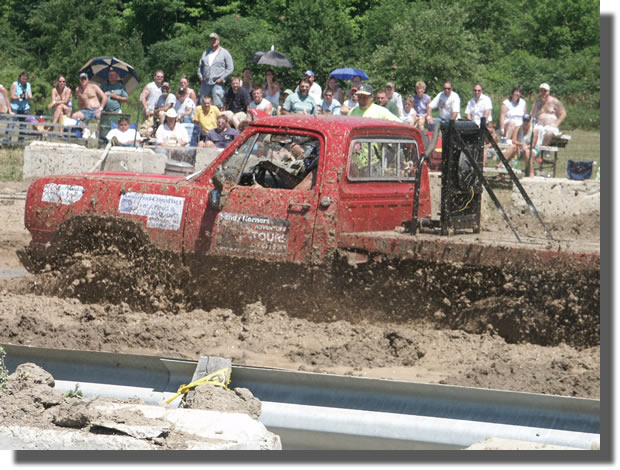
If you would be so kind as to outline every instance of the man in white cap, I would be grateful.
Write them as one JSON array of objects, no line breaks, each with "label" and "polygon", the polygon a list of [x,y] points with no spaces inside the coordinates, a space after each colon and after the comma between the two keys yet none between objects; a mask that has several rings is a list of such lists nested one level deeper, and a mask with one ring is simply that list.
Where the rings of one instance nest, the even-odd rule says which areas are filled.
[{"label": "man in white cap", "polygon": [[546,83],[542,83],[539,88],[539,97],[536,101],[531,111],[532,117],[536,119],[537,123],[534,129],[534,143],[538,145],[549,145],[554,135],[560,135],[559,127],[566,117],[566,111],[560,100],[550,95],[550,86]]},{"label": "man in white cap", "polygon": [[395,91],[395,86],[393,82],[388,82],[385,87],[385,92],[389,102],[391,102],[395,104],[398,110],[399,116],[402,120],[404,107],[402,97],[399,93]]},{"label": "man in white cap", "polygon": [[[323,97],[322,96],[322,87],[315,82],[315,73],[311,70],[307,70],[304,74],[304,79],[310,84],[310,88],[308,93],[313,99],[317,107],[321,105]],[[295,92],[299,92],[299,85],[295,91]]]},{"label": "man in white cap", "polygon": [[200,95],[212,97],[215,106],[222,109],[224,102],[224,86],[226,81],[232,74],[234,70],[234,64],[232,56],[227,50],[220,46],[220,36],[216,33],[211,33],[209,36],[211,47],[204,52],[199,62],[198,73],[201,83]]},{"label": "man in white cap", "polygon": [[97,84],[89,82],[89,78],[88,74],[83,72],[79,76],[80,84],[76,91],[77,99],[78,97],[79,110],[72,114],[73,119],[86,121],[91,120],[99,120],[104,107],[105,107],[108,97]]}]

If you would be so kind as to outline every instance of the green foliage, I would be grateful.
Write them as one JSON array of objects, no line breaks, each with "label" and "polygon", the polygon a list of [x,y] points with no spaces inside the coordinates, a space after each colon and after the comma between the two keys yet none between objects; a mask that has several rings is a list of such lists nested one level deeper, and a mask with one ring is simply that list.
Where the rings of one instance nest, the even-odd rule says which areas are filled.
[{"label": "green foliage", "polygon": [[379,45],[371,57],[370,66],[372,82],[382,86],[389,80],[395,81],[401,89],[415,91],[415,81],[422,80],[427,83],[427,93],[431,94],[439,92],[442,85],[446,80],[452,81],[457,92],[461,83],[475,76],[480,56],[476,44],[474,36],[464,28],[464,22],[467,18],[467,14],[460,4],[432,2],[428,4],[417,4],[403,15],[401,20],[392,27],[388,41],[385,45]]},{"label": "green foliage", "polygon": [[277,30],[278,46],[282,52],[288,55],[296,66],[292,71],[296,80],[301,78],[305,70],[310,69],[315,73],[317,81],[322,85],[326,82],[330,72],[335,68],[342,67],[354,66],[355,62],[350,59],[348,52],[356,50],[357,38],[354,27],[347,14],[345,0],[317,0],[313,2],[307,2],[303,0],[290,0],[288,6]]},{"label": "green foliage", "polygon": [[[8,88],[22,70],[30,72],[34,110],[45,108],[49,101],[52,84],[58,74],[64,74],[73,90],[78,85],[77,71],[92,57],[113,55],[133,65],[143,86],[150,81],[154,71],[161,68],[175,88],[181,75],[188,75],[193,88],[199,87],[196,71],[200,56],[209,45],[208,34],[215,30],[222,38],[222,45],[232,53],[236,75],[247,65],[251,68],[257,82],[261,81],[266,68],[247,61],[253,53],[273,47],[296,63],[294,69],[275,69],[282,88],[293,88],[306,69],[313,69],[322,87],[332,69],[339,67],[357,67],[369,73],[372,85],[383,86],[387,80],[395,81],[400,92],[413,93],[413,83],[421,79],[427,82],[430,95],[437,92],[443,80],[452,80],[464,103],[469,99],[472,85],[479,81],[497,104],[516,82],[522,84],[530,101],[540,83],[547,82],[569,110],[566,125],[597,126],[600,103],[600,7],[596,0],[357,0],[154,0],[5,0],[0,6],[0,82]],[[130,113],[138,109],[138,89],[130,97]]]},{"label": "green foliage", "polygon": [[83,393],[81,389],[79,387],[80,383],[76,383],[74,389],[67,392],[66,391],[66,396],[70,398],[79,398],[79,399],[83,398]]},{"label": "green foliage", "polygon": [[185,11],[185,3],[181,0],[132,0],[126,4],[124,11],[124,16],[127,32],[134,31],[138,33],[142,36],[143,44],[147,46],[160,40],[169,38],[176,23],[183,18]]}]

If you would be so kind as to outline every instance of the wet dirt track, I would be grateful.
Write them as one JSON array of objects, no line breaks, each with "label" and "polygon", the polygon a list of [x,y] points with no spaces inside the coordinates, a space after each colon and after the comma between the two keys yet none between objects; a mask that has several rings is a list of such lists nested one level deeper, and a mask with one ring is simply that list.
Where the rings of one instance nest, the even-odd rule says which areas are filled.
[{"label": "wet dirt track", "polygon": [[[561,272],[513,272],[508,269],[465,269],[461,267],[386,263],[355,269],[337,261],[328,271],[318,269],[302,276],[285,266],[269,279],[260,265],[203,264],[199,259],[182,266],[153,252],[128,253],[106,251],[95,255],[78,250],[63,260],[64,271],[47,270],[36,276],[16,278],[0,276],[0,342],[48,347],[136,353],[197,359],[202,354],[227,356],[237,363],[408,380],[597,398],[600,392],[599,301],[598,272],[575,275]],[[27,244],[29,237],[23,226],[23,200],[4,200],[2,205],[0,264],[1,270],[21,269],[15,251]],[[392,292],[407,292],[408,305]],[[580,233],[597,232],[593,227]],[[328,302],[336,293],[337,303]]]}]

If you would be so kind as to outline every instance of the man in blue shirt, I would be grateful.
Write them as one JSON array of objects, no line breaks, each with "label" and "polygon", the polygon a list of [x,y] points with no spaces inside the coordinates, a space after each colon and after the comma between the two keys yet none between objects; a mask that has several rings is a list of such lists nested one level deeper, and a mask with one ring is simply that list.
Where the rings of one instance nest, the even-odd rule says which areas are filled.
[{"label": "man in blue shirt", "polygon": [[229,127],[228,120],[225,115],[220,115],[217,119],[217,127],[209,131],[206,136],[204,143],[200,142],[199,146],[203,146],[209,148],[213,148],[224,149],[240,134],[236,129]]},{"label": "man in blue shirt", "polygon": [[300,81],[298,92],[290,94],[286,99],[282,107],[282,114],[293,114],[297,113],[302,114],[317,114],[317,107],[313,98],[309,94],[310,86],[310,82],[305,78]]}]

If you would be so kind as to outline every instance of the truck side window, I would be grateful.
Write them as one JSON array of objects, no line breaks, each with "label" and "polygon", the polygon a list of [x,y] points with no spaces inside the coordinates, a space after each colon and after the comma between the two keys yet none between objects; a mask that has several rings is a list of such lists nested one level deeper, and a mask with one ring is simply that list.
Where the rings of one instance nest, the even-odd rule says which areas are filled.
[{"label": "truck side window", "polygon": [[370,138],[368,139],[354,139],[351,145],[348,172],[349,179],[353,181],[383,180],[387,181],[402,180],[414,180],[416,168],[419,159],[417,145],[415,141],[402,139]]}]

